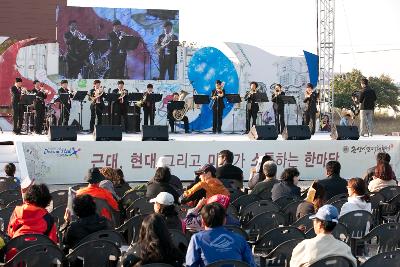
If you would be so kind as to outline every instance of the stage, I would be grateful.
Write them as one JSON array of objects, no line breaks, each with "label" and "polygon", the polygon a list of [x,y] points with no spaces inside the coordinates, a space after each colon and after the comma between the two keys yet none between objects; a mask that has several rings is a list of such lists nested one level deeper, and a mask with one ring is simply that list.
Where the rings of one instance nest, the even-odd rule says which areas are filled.
[{"label": "stage", "polygon": [[157,158],[164,155],[169,158],[172,173],[184,180],[193,180],[194,171],[207,162],[216,165],[219,151],[229,148],[234,154],[234,164],[242,169],[244,173],[244,180],[248,179],[250,171],[256,164],[258,157],[267,154],[271,155],[277,163],[279,174],[284,168],[297,167],[301,173],[300,178],[310,180],[324,178],[325,163],[331,160],[338,160],[342,165],[341,175],[346,178],[362,176],[369,167],[375,165],[375,157],[378,152],[384,151],[389,153],[392,158],[391,163],[396,174],[400,173],[400,136],[384,136],[362,137],[358,140],[331,140],[329,133],[317,133],[309,140],[283,140],[281,136],[276,140],[250,140],[248,136],[240,133],[234,134],[224,133],[220,134],[188,133],[169,134],[169,141],[141,141],[142,133],[132,134],[124,134],[122,141],[94,141],[92,134],[79,134],[76,141],[50,141],[47,135],[15,135],[10,132],[4,132],[0,137],[0,141],[13,141],[22,176],[27,175],[40,181],[50,184],[66,184],[83,182],[88,168],[95,166],[100,167],[107,166],[123,169],[126,180],[134,182],[146,181],[154,175]]}]

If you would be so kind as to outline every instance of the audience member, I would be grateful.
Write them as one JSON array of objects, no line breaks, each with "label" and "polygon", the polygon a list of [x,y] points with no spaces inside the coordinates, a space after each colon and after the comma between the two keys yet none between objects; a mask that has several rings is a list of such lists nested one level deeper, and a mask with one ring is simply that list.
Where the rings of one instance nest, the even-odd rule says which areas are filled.
[{"label": "audience member", "polygon": [[[180,196],[183,192],[183,186],[181,180],[176,176],[171,173],[171,176],[169,183],[175,190]],[[171,158],[165,157],[159,157],[155,166],[157,168],[155,169],[166,167],[170,169],[170,173],[171,171],[171,169],[169,165],[169,162],[171,162]],[[151,178],[149,181],[149,182],[153,182],[155,178]]]},{"label": "audience member", "polygon": [[[186,218],[184,219],[186,228],[195,231],[199,231],[204,229],[204,225],[202,225],[202,220],[200,212],[204,205],[216,202],[217,203],[221,204],[223,208],[227,211],[230,201],[230,197],[224,195],[218,194],[213,196],[208,199],[202,198],[194,208],[188,210]],[[238,219],[232,216],[226,212],[226,220],[225,225],[232,225],[240,227],[240,223]]]},{"label": "audience member", "polygon": [[[106,178],[100,172],[99,168],[96,167],[89,169],[87,176],[86,175],[85,180],[90,184],[86,187],[82,188],[77,191],[76,196],[85,195],[87,194],[93,196],[95,203],[97,199],[101,199],[105,201],[109,206],[111,208],[115,211],[119,211],[119,207],[117,202],[114,198],[112,194],[106,189],[100,187],[98,184]],[[99,215],[103,216],[109,220],[112,220],[112,214],[110,214],[108,210],[102,209]]]},{"label": "audience member", "polygon": [[257,163],[255,167],[251,169],[250,174],[248,185],[248,187],[252,190],[255,186],[258,183],[265,180],[265,175],[263,172],[263,166],[266,161],[273,161],[272,157],[269,155],[265,155],[261,157],[258,157]]},{"label": "audience member", "polygon": [[123,262],[123,267],[132,266],[139,266],[154,263],[162,263],[169,264],[176,267],[182,267],[184,260],[184,256],[173,244],[170,233],[167,228],[165,221],[161,215],[157,214],[151,214],[144,219],[140,229],[139,238],[137,243],[132,244],[128,250],[127,255]]},{"label": "audience member", "polygon": [[193,187],[185,191],[181,197],[181,203],[183,204],[192,201],[198,201],[204,198],[209,198],[214,195],[219,194],[229,196],[230,194],[228,190],[224,186],[220,180],[216,178],[216,170],[214,166],[210,164],[205,164],[202,168],[195,172],[195,174],[200,176],[200,182],[196,183]]},{"label": "audience member", "polygon": [[6,178],[13,181],[16,185],[15,188],[10,188],[10,190],[18,190],[20,189],[21,181],[18,177],[15,177],[16,170],[16,166],[12,163],[9,163],[4,166],[4,171],[6,175]]},{"label": "audience member", "polygon": [[271,199],[271,192],[272,188],[275,184],[279,182],[276,178],[277,170],[277,166],[275,162],[273,161],[266,161],[263,165],[263,173],[265,177],[265,179],[264,180],[256,184],[251,193],[251,194],[255,194],[259,195],[261,199]]},{"label": "audience member", "polygon": [[316,214],[310,217],[313,221],[313,225],[316,237],[310,239],[306,239],[298,244],[293,250],[290,262],[290,267],[304,267],[309,266],[321,259],[333,256],[341,256],[346,258],[351,262],[353,267],[357,267],[357,261],[352,254],[349,246],[344,242],[335,238],[332,234],[332,232],[338,222],[338,211],[333,205],[325,205],[320,208]]},{"label": "audience member", "polygon": [[347,112],[341,119],[339,123],[340,126],[350,126],[351,124],[351,114]]},{"label": "audience member", "polygon": [[340,217],[347,213],[357,210],[364,210],[369,212],[372,213],[370,200],[369,198],[367,189],[364,181],[360,178],[351,178],[348,182],[348,184],[347,188],[349,197],[348,198],[348,202],[347,202],[342,206],[339,217]]},{"label": "audience member", "polygon": [[148,202],[153,203],[154,203],[154,212],[163,216],[166,222],[167,228],[170,229],[176,229],[184,232],[186,227],[184,225],[182,221],[179,217],[177,211],[175,210],[174,199],[174,198],[170,193],[166,192],[160,192],[157,196],[157,197],[152,199]]},{"label": "audience member", "polygon": [[[381,162],[386,162],[390,164],[391,158],[391,157],[388,153],[384,152],[381,152],[377,154],[376,159],[376,165],[380,164],[378,163]],[[376,166],[373,166],[366,171],[368,172],[364,175],[363,179],[367,185],[373,180],[373,178],[375,171]],[[393,179],[396,180],[396,177]],[[395,176],[394,172],[393,175]]]},{"label": "audience member", "polygon": [[111,181],[113,185],[113,189],[117,196],[117,200],[118,199],[122,198],[124,194],[128,191],[132,189],[129,185],[129,184],[125,182],[124,177],[124,175],[121,169],[114,169],[110,167],[103,167],[102,169],[101,167],[101,172],[106,179]]},{"label": "audience member", "polygon": [[193,267],[202,266],[206,266],[214,262],[225,260],[237,260],[245,262],[252,267],[256,267],[251,250],[245,239],[241,236],[224,228],[223,225],[226,219],[224,207],[218,203],[211,203],[204,206],[201,211],[202,222],[205,227],[205,230],[194,234],[191,238],[186,256],[186,266]]},{"label": "audience member", "polygon": [[167,167],[160,167],[156,169],[156,171],[155,175],[152,180],[147,183],[147,187],[146,196],[148,198],[154,198],[161,192],[167,192],[174,196],[175,202],[177,203],[180,195],[178,193],[171,185],[169,182],[170,182],[171,176],[170,169]]},{"label": "audience member", "polygon": [[340,177],[340,173],[341,167],[340,163],[337,161],[329,161],[326,165],[326,178],[318,181],[324,188],[325,190],[325,199],[328,200],[334,196],[337,195],[347,193],[347,181],[344,179]]},{"label": "audience member", "polygon": [[373,179],[369,184],[367,189],[371,192],[376,192],[382,189],[383,188],[390,186],[396,186],[397,184],[394,173],[389,163],[385,161],[380,161],[375,168],[375,172],[373,178]]},{"label": "audience member", "polygon": [[237,186],[235,187],[242,188],[243,186],[243,171],[238,167],[234,165],[233,166],[234,155],[231,151],[227,150],[223,150],[219,152],[218,157],[218,167],[216,170],[216,177],[222,181],[227,180],[233,180],[237,181]]},{"label": "audience member", "polygon": [[113,183],[109,180],[105,179],[106,180],[102,180],[99,184],[99,187],[102,188],[103,188],[109,191],[117,202],[121,199],[120,198],[115,191]]},{"label": "audience member", "polygon": [[73,202],[73,208],[74,214],[78,217],[76,221],[71,221],[71,216],[67,212],[65,218],[66,223],[65,227],[65,231],[63,235],[62,241],[65,246],[65,251],[67,252],[71,249],[75,247],[79,242],[87,236],[95,232],[103,230],[111,230],[111,226],[107,219],[103,217],[96,214],[96,205],[92,196],[88,195],[80,195],[75,198]]},{"label": "audience member", "polygon": [[297,169],[298,168],[286,168],[281,175],[280,182],[275,184],[273,187],[271,191],[271,197],[273,201],[274,201],[282,197],[295,197],[300,198],[301,194],[300,186],[299,188],[297,185],[300,173]]},{"label": "audience member", "polygon": [[48,188],[45,184],[31,185],[27,190],[24,197],[24,203],[20,206],[16,206],[11,216],[8,227],[8,235],[12,238],[25,234],[42,234],[47,236],[56,243],[58,242],[57,237],[56,226],[54,218],[49,214],[46,208],[50,203],[52,199]]},{"label": "audience member", "polygon": [[325,191],[324,187],[319,184],[318,182],[314,182],[310,187],[307,193],[307,198],[306,196],[305,202],[300,203],[297,208],[296,214],[296,218],[299,219],[304,216],[308,214],[312,214],[317,212],[319,208],[323,206],[325,203]]}]

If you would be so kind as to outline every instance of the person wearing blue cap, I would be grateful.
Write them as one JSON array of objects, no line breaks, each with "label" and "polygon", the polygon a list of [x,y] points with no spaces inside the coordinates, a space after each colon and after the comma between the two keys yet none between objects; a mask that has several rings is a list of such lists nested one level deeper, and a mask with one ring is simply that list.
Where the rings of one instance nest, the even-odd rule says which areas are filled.
[{"label": "person wearing blue cap", "polygon": [[292,253],[292,257],[290,263],[290,267],[304,267],[309,266],[322,259],[333,256],[339,256],[347,258],[351,262],[353,267],[357,266],[357,262],[354,256],[352,255],[350,247],[344,242],[335,238],[332,234],[332,232],[338,222],[338,218],[339,214],[337,208],[331,205],[324,205],[319,209],[317,213],[309,217],[309,218],[313,220],[313,227],[316,234],[316,237],[302,241],[295,247]]}]

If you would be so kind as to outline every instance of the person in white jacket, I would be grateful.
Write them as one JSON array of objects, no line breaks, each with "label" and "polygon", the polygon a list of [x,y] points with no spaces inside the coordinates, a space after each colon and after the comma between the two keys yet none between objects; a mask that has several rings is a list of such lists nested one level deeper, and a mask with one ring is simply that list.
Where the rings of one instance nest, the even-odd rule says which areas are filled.
[{"label": "person in white jacket", "polygon": [[333,256],[341,256],[347,258],[353,267],[357,266],[357,262],[354,256],[352,255],[350,247],[342,241],[337,239],[331,234],[335,227],[338,221],[338,211],[333,205],[323,205],[315,215],[309,216],[313,221],[313,225],[316,237],[302,241],[293,250],[290,262],[290,267],[307,267],[322,259]]},{"label": "person in white jacket", "polygon": [[367,194],[367,190],[365,182],[360,178],[351,178],[348,182],[347,188],[349,197],[348,198],[348,202],[347,202],[342,206],[339,217],[343,216],[343,215],[353,211],[360,210],[364,210],[369,212],[372,213],[370,200],[368,195]]}]

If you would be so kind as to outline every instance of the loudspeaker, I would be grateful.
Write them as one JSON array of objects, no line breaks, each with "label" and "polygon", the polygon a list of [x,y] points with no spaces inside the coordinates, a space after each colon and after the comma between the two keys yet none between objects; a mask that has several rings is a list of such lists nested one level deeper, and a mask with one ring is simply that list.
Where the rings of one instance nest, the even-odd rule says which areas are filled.
[{"label": "loudspeaker", "polygon": [[311,138],[311,133],[309,127],[305,125],[287,125],[284,130],[282,134],[283,139],[288,140],[306,140]]},{"label": "loudspeaker", "polygon": [[75,126],[55,126],[51,125],[49,131],[48,138],[49,136],[50,141],[75,141],[77,140],[77,136],[78,128]]},{"label": "loudspeaker", "polygon": [[336,125],[336,127],[333,127],[331,135],[331,138],[335,140],[358,140],[359,138],[359,134],[358,127],[356,126],[344,126]]},{"label": "loudspeaker", "polygon": [[95,130],[93,134],[95,140],[98,141],[121,141],[122,139],[122,127],[119,125],[95,125]]},{"label": "loudspeaker", "polygon": [[248,137],[253,140],[275,140],[278,138],[278,134],[275,125],[265,125],[261,126],[253,126],[250,130],[248,134]]},{"label": "loudspeaker", "polygon": [[157,125],[151,126],[147,125],[143,125],[142,141],[168,141],[169,139],[168,126],[164,125]]}]

